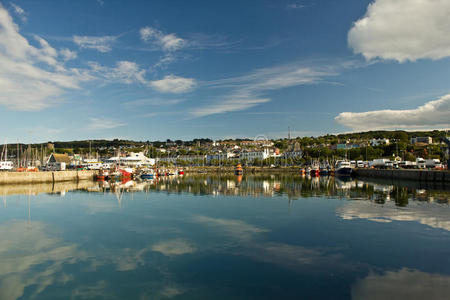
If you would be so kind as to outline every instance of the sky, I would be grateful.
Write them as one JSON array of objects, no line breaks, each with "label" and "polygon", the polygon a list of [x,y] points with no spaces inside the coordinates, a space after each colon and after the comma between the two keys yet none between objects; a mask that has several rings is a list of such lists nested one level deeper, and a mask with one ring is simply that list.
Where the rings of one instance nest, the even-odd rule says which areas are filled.
[{"label": "sky", "polygon": [[450,129],[450,0],[360,0],[194,1],[172,0],[150,1],[88,0],[8,1],[0,0],[0,140],[10,142],[38,142],[89,139],[114,139],[153,140],[206,138],[217,139],[231,138],[286,137],[290,128],[291,136],[317,136],[322,134],[385,129],[419,130],[424,129]]}]

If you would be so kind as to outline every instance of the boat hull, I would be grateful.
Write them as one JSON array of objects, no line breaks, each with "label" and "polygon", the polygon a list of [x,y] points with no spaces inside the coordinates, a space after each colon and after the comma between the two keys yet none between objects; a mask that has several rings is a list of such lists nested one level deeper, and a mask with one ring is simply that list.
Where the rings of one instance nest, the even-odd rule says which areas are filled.
[{"label": "boat hull", "polygon": [[348,167],[345,167],[337,169],[335,171],[335,176],[351,176],[353,172],[353,169]]}]

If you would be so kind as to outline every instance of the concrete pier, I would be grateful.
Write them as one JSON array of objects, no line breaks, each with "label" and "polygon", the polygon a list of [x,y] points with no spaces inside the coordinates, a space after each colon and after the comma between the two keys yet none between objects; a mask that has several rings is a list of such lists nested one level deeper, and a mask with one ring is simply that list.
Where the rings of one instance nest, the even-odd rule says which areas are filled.
[{"label": "concrete pier", "polygon": [[53,171],[31,172],[0,172],[0,184],[19,184],[48,183],[63,182],[72,181],[89,180],[93,180],[96,173],[96,171],[82,170],[84,171]]},{"label": "concrete pier", "polygon": [[357,177],[380,178],[395,180],[412,180],[424,182],[435,182],[450,183],[450,171],[430,170],[416,170],[382,169],[355,169],[354,172]]}]

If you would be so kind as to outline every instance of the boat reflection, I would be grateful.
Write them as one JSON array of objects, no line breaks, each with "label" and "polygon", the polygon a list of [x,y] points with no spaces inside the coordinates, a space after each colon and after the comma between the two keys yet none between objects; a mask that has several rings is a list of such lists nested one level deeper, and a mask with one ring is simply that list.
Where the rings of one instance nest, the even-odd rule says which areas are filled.
[{"label": "boat reflection", "polygon": [[186,193],[197,195],[269,197],[287,196],[289,200],[314,197],[334,197],[352,199],[366,199],[381,204],[392,201],[398,206],[407,206],[409,202],[414,200],[441,203],[448,203],[450,198],[450,187],[442,185],[427,185],[415,182],[392,182],[372,179],[368,180],[363,179],[341,178],[326,176],[319,177],[284,175],[205,175],[198,175],[165,177],[142,181],[137,181],[129,179],[118,181],[101,181],[95,182],[89,181],[54,183],[56,184],[8,185],[0,185],[0,195],[4,196],[17,194],[34,195],[42,193],[55,194],[64,196],[66,192],[73,190],[91,193],[112,193],[121,198],[122,193],[132,193],[136,192],[177,194]]},{"label": "boat reflection", "polygon": [[407,206],[409,201],[417,200],[422,201],[445,203],[449,203],[450,191],[444,186],[425,186],[412,182],[395,182],[371,181],[348,178],[322,177],[275,175],[223,176],[194,175],[190,176],[157,178],[153,180],[145,181],[107,182],[99,182],[97,186],[89,191],[106,192],[139,192],[137,191],[174,194],[187,193],[195,195],[232,196],[269,197],[286,196],[291,200],[313,197],[335,197],[353,199],[366,199],[382,204],[388,201],[394,201],[396,206]]}]

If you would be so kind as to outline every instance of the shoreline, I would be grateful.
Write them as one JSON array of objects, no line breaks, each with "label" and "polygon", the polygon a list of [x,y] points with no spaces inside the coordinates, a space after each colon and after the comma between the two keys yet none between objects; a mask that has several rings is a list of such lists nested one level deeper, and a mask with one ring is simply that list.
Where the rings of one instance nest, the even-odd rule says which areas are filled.
[{"label": "shoreline", "polygon": [[93,180],[95,175],[97,171],[86,170],[84,171],[51,171],[29,172],[0,172],[0,185],[9,184],[30,184],[45,183],[68,182],[77,182],[83,180]]}]

